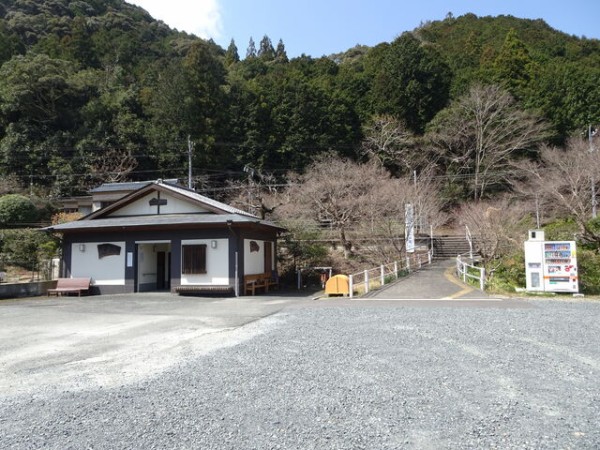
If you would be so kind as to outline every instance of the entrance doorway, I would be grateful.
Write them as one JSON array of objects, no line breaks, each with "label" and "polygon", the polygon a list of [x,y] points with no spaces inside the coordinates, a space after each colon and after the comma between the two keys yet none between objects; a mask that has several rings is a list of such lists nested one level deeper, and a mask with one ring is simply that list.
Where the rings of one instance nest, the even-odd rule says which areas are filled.
[{"label": "entrance doorway", "polygon": [[170,290],[171,284],[171,243],[167,241],[159,242],[138,242],[137,245],[136,292],[150,292]]},{"label": "entrance doorway", "polygon": [[171,254],[169,250],[169,252],[163,251],[159,251],[156,253],[157,261],[157,290],[161,291],[164,290],[170,290]]}]

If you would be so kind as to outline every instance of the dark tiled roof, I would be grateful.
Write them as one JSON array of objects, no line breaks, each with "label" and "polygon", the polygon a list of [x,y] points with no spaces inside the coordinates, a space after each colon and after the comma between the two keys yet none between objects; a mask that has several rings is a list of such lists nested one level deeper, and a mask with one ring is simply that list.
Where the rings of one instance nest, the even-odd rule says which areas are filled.
[{"label": "dark tiled roof", "polygon": [[91,230],[114,228],[147,227],[163,227],[171,225],[224,225],[230,222],[233,224],[249,224],[253,223],[272,228],[283,229],[271,222],[263,221],[253,217],[245,215],[235,214],[165,214],[163,215],[139,216],[113,217],[90,220],[80,220],[51,226],[43,229],[49,231],[57,231],[62,232],[66,231]]},{"label": "dark tiled roof", "polygon": [[212,199],[204,196],[193,191],[187,188],[166,183],[168,184],[162,184],[167,186],[169,190],[176,192],[196,202],[207,205],[227,213],[234,214],[238,214],[248,216],[257,219],[258,217],[251,214],[247,212],[221,202]]},{"label": "dark tiled roof", "polygon": [[[154,181],[127,182],[123,183],[104,183],[98,187],[91,189],[89,193],[119,192],[124,191],[130,192],[131,191],[135,191],[150,184],[157,182],[153,180]],[[169,179],[167,180],[163,180],[163,182],[173,185],[178,185],[178,179]]]}]

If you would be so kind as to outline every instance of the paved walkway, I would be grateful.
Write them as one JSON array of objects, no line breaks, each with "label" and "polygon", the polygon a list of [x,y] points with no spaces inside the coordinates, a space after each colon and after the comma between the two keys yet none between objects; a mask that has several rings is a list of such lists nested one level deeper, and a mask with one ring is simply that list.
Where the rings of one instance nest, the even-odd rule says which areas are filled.
[{"label": "paved walkway", "polygon": [[369,298],[388,299],[439,299],[448,300],[481,299],[489,299],[488,295],[478,289],[466,285],[459,280],[455,274],[455,259],[435,261],[431,266],[424,266],[420,271],[412,273],[407,277],[401,279],[397,282],[373,293]]}]

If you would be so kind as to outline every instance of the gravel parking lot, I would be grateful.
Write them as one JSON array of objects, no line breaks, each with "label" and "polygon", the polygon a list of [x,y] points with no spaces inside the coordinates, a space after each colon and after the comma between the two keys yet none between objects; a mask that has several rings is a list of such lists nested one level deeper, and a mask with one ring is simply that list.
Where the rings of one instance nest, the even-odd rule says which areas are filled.
[{"label": "gravel parking lot", "polygon": [[[37,339],[29,312],[21,312],[26,325],[12,337],[1,331],[0,361],[3,381],[0,397],[0,447],[15,449],[144,449],[161,448],[244,449],[557,448],[596,449],[600,447],[600,301],[532,301],[516,303],[398,302],[286,299],[262,299],[265,303],[247,304],[246,313],[237,313],[229,306],[219,313],[227,301],[179,305],[183,337],[178,339],[173,328],[155,325],[175,322],[157,320],[154,303],[139,300],[140,315],[149,325],[135,336],[147,336],[146,346],[138,340],[128,349],[126,335],[118,333],[136,313],[102,306],[106,317],[112,317],[115,334],[125,338],[119,350],[111,353],[109,335],[97,334],[107,347],[98,351],[95,360],[76,363],[77,351],[66,344],[42,364],[35,365],[35,358],[12,360],[7,356],[27,347],[28,338]],[[0,304],[0,324],[19,322],[19,309]],[[80,332],[75,325],[65,331],[65,341]],[[76,342],[89,346],[96,336],[92,334]],[[74,322],[93,315],[71,312]],[[82,329],[97,330],[92,322],[82,321]],[[212,329],[220,338],[203,342]],[[158,336],[172,336],[163,343],[151,333],[154,327]]]}]

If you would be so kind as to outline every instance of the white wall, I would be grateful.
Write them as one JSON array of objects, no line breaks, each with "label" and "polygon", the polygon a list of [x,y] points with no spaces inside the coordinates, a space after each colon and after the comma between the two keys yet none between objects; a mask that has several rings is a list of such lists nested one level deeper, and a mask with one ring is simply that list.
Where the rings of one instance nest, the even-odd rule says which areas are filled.
[{"label": "white wall", "polygon": [[[82,244],[76,243],[71,245],[71,271],[72,277],[91,277],[93,285],[125,285],[125,261],[126,255],[125,246],[125,242],[102,242],[98,243],[88,243]],[[101,259],[98,254],[98,244],[111,244],[121,247],[120,255],[107,256]]]},{"label": "white wall", "polygon": [[[206,267],[207,273],[195,275],[187,274],[181,274],[181,285],[229,285],[229,244],[228,239],[201,239],[199,240],[182,240],[182,245],[206,245]],[[213,249],[211,245],[212,240],[217,242],[217,248]]]},{"label": "white wall", "polygon": [[156,254],[153,250],[153,244],[140,244],[138,247],[138,257],[137,261],[138,271],[138,284],[143,285],[157,282],[157,273]]},{"label": "white wall", "polygon": [[[154,198],[158,198],[157,192],[151,192],[150,194],[141,198],[134,202],[119,209],[115,213],[110,215],[121,216],[148,215],[153,215],[157,214],[157,206],[152,206],[148,203]],[[167,200],[167,204],[160,206],[160,210],[161,214],[170,214],[189,213],[208,212],[207,210],[202,208],[187,201],[162,193],[161,194],[161,200]]]},{"label": "white wall", "polygon": [[[245,275],[262,274],[265,270],[264,258],[265,250],[264,252],[265,245],[272,245],[272,242],[268,241],[254,240],[246,240],[244,242],[244,269]],[[251,252],[251,242],[256,242],[259,247],[259,251]],[[273,247],[271,253],[273,259],[274,257]],[[271,267],[276,267],[273,263]]]}]

